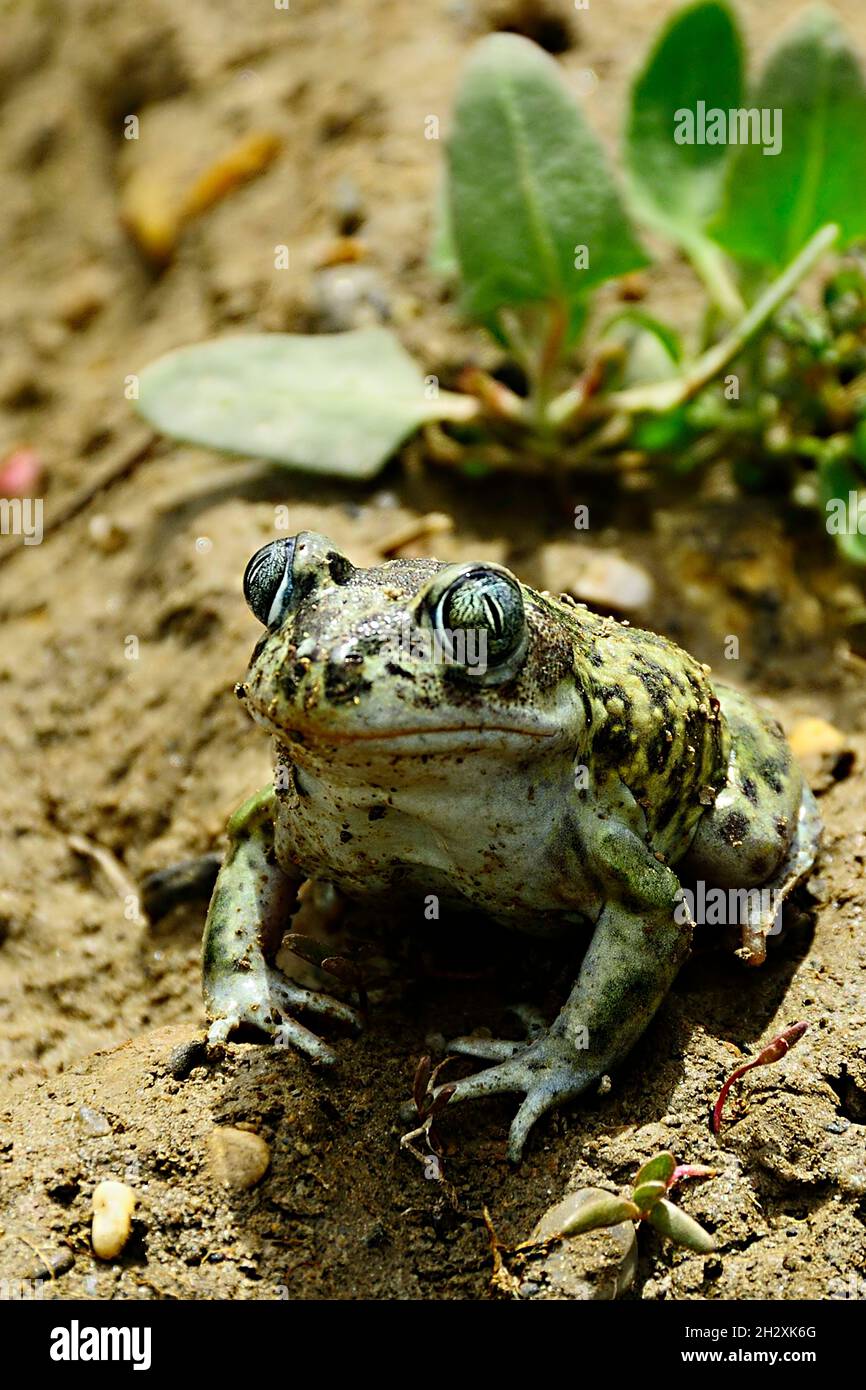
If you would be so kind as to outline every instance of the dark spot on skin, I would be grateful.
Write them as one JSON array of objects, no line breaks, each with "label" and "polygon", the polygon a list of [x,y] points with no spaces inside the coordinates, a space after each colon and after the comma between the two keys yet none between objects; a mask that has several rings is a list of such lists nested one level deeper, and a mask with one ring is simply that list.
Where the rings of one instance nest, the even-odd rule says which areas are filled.
[{"label": "dark spot on skin", "polygon": [[387,812],[387,807],[383,806],[373,806],[368,811],[368,820],[375,821],[383,818]]},{"label": "dark spot on skin", "polygon": [[257,642],[250,657],[249,665],[252,666],[256,663],[268,640],[270,634],[265,633]]},{"label": "dark spot on skin", "polygon": [[757,805],[758,801],[758,791],[755,781],[750,777],[744,777],[741,784],[743,793],[752,805]]},{"label": "dark spot on skin", "polygon": [[282,693],[287,701],[292,701],[297,693],[298,687],[305,674],[307,669],[303,663],[295,662],[290,666],[288,662],[283,667],[279,676],[279,682]]},{"label": "dark spot on skin", "polygon": [[372,688],[372,683],[361,675],[360,670],[354,670],[342,662],[328,662],[325,669],[324,684],[325,697],[332,704],[348,703]]},{"label": "dark spot on skin", "polygon": [[342,844],[350,842],[353,838],[352,833],[348,830],[345,829],[340,831],[339,837]]},{"label": "dark spot on skin", "polygon": [[650,770],[656,772],[664,771],[673,746],[673,741],[667,737],[665,728],[662,728],[650,742],[647,748],[647,759]]},{"label": "dark spot on skin", "polygon": [[334,583],[340,585],[345,585],[351,578],[355,569],[346,558],[337,552],[329,551],[326,557],[329,573]]},{"label": "dark spot on skin", "polygon": [[719,828],[720,835],[732,846],[742,843],[749,834],[749,823],[745,813],[732,809],[721,822]]},{"label": "dark spot on skin", "polygon": [[388,662],[385,667],[389,674],[402,677],[414,681],[415,677],[413,673],[400,666],[399,664],[392,662]]},{"label": "dark spot on skin", "polygon": [[772,790],[777,794],[781,794],[783,790],[782,778],[785,770],[780,761],[773,759],[767,759],[761,765],[759,769],[760,774]]},{"label": "dark spot on skin", "polygon": [[592,722],[592,705],[588,693],[579,680],[574,683],[583,703],[585,721],[587,728],[591,728]]}]

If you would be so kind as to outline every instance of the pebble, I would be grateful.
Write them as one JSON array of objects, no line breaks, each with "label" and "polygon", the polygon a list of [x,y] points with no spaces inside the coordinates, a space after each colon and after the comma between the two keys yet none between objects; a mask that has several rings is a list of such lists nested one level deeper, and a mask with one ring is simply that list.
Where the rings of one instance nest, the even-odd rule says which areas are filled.
[{"label": "pebble", "polygon": [[125,1183],[115,1180],[107,1180],[98,1184],[93,1194],[92,1248],[100,1259],[112,1259],[122,1251],[128,1241],[132,1227],[132,1217],[137,1200],[135,1192]]},{"label": "pebble", "polygon": [[186,1079],[193,1068],[206,1062],[207,1058],[207,1048],[206,1041],[201,1038],[194,1038],[179,1044],[170,1053],[167,1064],[167,1069],[175,1080],[182,1081]]},{"label": "pebble", "polygon": [[579,601],[589,603],[598,608],[627,613],[645,610],[651,605],[654,589],[652,578],[644,568],[609,550],[564,541],[548,543],[541,552],[541,587],[555,593],[566,591]]},{"label": "pebble", "polygon": [[93,545],[104,554],[110,554],[122,549],[128,542],[128,532],[112,518],[104,514],[96,514],[90,518],[88,525],[88,534]]},{"label": "pebble", "polygon": [[249,1190],[263,1178],[270,1164],[270,1148],[259,1135],[231,1127],[217,1127],[212,1130],[208,1140],[208,1151],[211,1170],[215,1179],[221,1186],[237,1191]]},{"label": "pebble", "polygon": [[[567,1238],[536,1257],[530,1257],[526,1277],[520,1287],[521,1296],[546,1300],[610,1301],[625,1292],[633,1284],[637,1268],[637,1245],[634,1223],[627,1221],[615,1226]],[[583,1188],[569,1194],[545,1212],[532,1232],[532,1239],[544,1239],[557,1233],[587,1200],[611,1194],[594,1188]]]},{"label": "pebble", "polygon": [[87,1105],[81,1105],[76,1113],[76,1117],[87,1133],[97,1137],[108,1135],[112,1132],[111,1124],[103,1113]]},{"label": "pebble", "polygon": [[389,298],[380,277],[372,267],[348,264],[324,268],[315,274],[313,289],[313,307],[319,331],[338,332],[377,325],[388,320],[391,312]]}]

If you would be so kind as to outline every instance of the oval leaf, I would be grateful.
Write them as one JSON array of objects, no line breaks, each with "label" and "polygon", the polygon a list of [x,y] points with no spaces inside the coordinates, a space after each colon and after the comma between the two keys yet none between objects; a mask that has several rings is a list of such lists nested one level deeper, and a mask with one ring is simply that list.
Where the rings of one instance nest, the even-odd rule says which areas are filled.
[{"label": "oval leaf", "polygon": [[713,1237],[701,1227],[698,1223],[679,1208],[664,1198],[653,1206],[646,1218],[659,1232],[675,1242],[700,1253],[709,1253],[716,1249]]},{"label": "oval leaf", "polygon": [[138,410],[152,425],[175,438],[232,452],[260,456],[285,465],[356,478],[374,476],[397,446],[424,421],[439,418],[467,418],[476,408],[474,401],[442,390],[428,397],[423,376],[396,338],[385,328],[372,328],[345,333],[313,336],[269,334],[230,337],[175,351],[157,360],[141,373]]},{"label": "oval leaf", "polygon": [[576,1213],[563,1228],[561,1234],[567,1236],[578,1234],[591,1230],[615,1225],[627,1220],[638,1220],[641,1215],[639,1208],[629,1200],[611,1194],[608,1196],[593,1198],[584,1203]]},{"label": "oval leaf", "polygon": [[595,285],[647,263],[635,241],[601,147],[563,83],[556,63],[534,44],[514,34],[494,34],[478,43],[458,91],[453,131],[448,150],[452,228],[470,313],[482,319],[504,306],[531,302],[554,301],[571,306]]},{"label": "oval leaf", "polygon": [[667,1191],[667,1182],[656,1180],[639,1184],[634,1188],[632,1196],[635,1203],[643,1213],[647,1213],[655,1203],[664,1197]]},{"label": "oval leaf", "polygon": [[836,18],[825,10],[809,12],[772,54],[750,102],[750,110],[769,113],[768,126],[779,122],[780,149],[774,154],[765,154],[762,142],[739,145],[728,169],[725,209],[712,235],[731,253],[770,268],[785,265],[819,227],[830,222],[840,224],[842,245],[866,235],[866,138],[866,93],[858,60]]},{"label": "oval leaf", "polygon": [[[634,84],[626,140],[626,159],[636,206],[647,220],[677,240],[699,233],[720,205],[728,146],[681,138],[689,133],[683,113],[691,113],[697,123],[700,111],[738,108],[742,93],[742,53],[739,33],[726,5],[708,0],[681,9],[664,29]],[[691,134],[698,136],[697,124]]]},{"label": "oval leaf", "polygon": [[636,1175],[634,1182],[635,1187],[651,1181],[661,1181],[669,1183],[676,1168],[676,1160],[673,1154],[667,1151],[661,1151],[643,1164]]}]

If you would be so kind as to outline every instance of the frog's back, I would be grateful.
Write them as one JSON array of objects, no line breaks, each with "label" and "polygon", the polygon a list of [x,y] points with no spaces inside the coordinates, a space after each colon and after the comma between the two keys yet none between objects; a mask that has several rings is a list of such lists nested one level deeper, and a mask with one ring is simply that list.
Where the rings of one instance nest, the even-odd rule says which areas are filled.
[{"label": "frog's back", "polygon": [[687,851],[702,816],[725,782],[729,743],[727,728],[706,668],[666,638],[583,611],[577,612],[581,662],[589,673],[594,707],[592,757],[597,776],[604,770],[623,781],[644,813],[648,838],[654,849],[673,864]]}]

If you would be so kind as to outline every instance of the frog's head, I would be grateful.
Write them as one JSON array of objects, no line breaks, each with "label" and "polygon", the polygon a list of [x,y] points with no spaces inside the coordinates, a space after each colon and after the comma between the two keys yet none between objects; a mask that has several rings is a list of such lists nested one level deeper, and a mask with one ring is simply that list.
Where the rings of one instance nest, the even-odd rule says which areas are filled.
[{"label": "frog's head", "polygon": [[443,564],[431,559],[394,560],[368,569],[355,568],[327,539],[311,531],[268,543],[249,560],[243,587],[249,607],[267,630],[254,651],[247,679],[237,690],[254,717],[297,753],[327,751],[328,757],[370,761],[396,754],[428,755],[483,746],[554,747],[556,740],[574,745],[586,715],[575,683],[573,642],[554,605],[519,583],[507,569],[495,564]]}]

